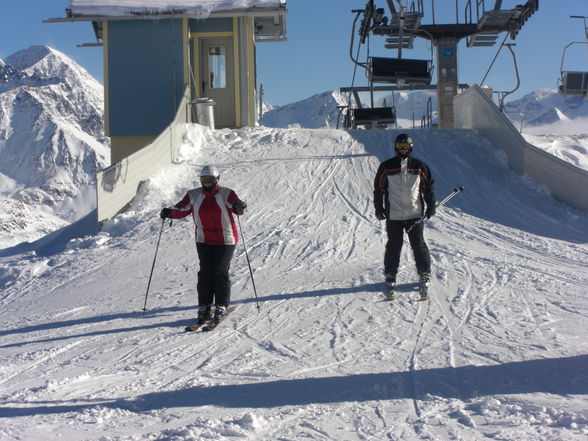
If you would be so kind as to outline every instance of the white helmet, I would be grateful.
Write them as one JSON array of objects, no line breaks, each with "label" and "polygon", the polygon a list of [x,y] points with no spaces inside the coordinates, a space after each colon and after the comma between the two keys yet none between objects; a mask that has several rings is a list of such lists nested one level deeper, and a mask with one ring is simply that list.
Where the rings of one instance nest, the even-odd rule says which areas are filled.
[{"label": "white helmet", "polygon": [[209,176],[214,177],[218,179],[220,176],[220,174],[218,170],[215,166],[209,165],[205,165],[202,169],[200,173],[200,177],[207,176]]}]

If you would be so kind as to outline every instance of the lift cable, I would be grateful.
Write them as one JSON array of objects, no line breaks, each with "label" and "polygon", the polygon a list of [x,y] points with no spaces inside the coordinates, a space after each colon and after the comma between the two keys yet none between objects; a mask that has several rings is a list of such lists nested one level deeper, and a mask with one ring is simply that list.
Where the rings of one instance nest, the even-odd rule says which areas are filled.
[{"label": "lift cable", "polygon": [[498,56],[504,45],[504,43],[509,34],[507,32],[504,39],[500,45],[498,50],[488,69],[481,82],[480,83],[481,87],[482,86],[494,64]]}]

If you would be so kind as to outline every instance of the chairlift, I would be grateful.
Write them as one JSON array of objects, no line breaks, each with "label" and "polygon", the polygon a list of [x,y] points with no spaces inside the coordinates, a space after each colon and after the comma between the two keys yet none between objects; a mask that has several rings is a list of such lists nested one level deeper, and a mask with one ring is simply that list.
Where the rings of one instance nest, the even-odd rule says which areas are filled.
[{"label": "chairlift", "polygon": [[568,48],[576,44],[588,44],[588,42],[572,42],[565,47],[563,53],[560,68],[560,77],[558,80],[558,91],[563,95],[573,95],[586,97],[588,92],[588,72],[584,71],[572,71],[564,70],[565,55]]},{"label": "chairlift", "polygon": [[559,92],[563,95],[578,95],[586,97],[588,92],[588,72],[582,72],[562,71],[561,74],[560,83],[558,88]]},{"label": "chairlift", "polygon": [[376,128],[385,128],[390,124],[394,124],[396,121],[396,115],[394,109],[391,107],[374,107],[370,108],[361,108],[349,109],[350,119],[349,123],[351,128],[363,127],[367,129]]},{"label": "chairlift", "polygon": [[402,85],[429,85],[431,82],[431,60],[391,58],[377,57],[371,57],[369,64],[369,80],[373,83],[392,83]]},{"label": "chairlift", "polygon": [[[564,48],[560,67],[560,77],[558,80],[558,91],[563,95],[573,95],[586,97],[588,92],[588,72],[584,71],[574,71],[564,70],[564,63],[567,49],[572,46],[578,44],[588,44],[588,41],[584,42],[577,41],[579,42],[571,42]],[[584,20],[584,28],[587,40],[588,38],[588,28],[586,25],[586,17],[580,16],[572,16],[569,18],[578,18]]]}]

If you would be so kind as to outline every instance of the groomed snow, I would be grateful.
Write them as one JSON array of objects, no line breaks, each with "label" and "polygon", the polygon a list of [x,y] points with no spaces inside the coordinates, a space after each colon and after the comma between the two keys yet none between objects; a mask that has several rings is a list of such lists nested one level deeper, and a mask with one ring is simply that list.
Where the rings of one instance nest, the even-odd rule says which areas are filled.
[{"label": "groomed snow", "polygon": [[[59,440],[344,440],[585,440],[588,435],[588,344],[583,331],[588,324],[588,248],[588,215],[554,201],[543,188],[514,174],[490,145],[469,130],[415,130],[416,155],[429,163],[436,178],[439,199],[460,184],[466,189],[426,225],[433,261],[432,301],[418,304],[412,258],[405,245],[397,303],[382,300],[383,224],[374,219],[371,199],[373,175],[380,161],[389,156],[394,131],[351,131],[260,128],[211,132],[193,125],[180,161],[147,182],[129,211],[108,224],[100,234],[89,234],[92,222],[78,223],[35,244],[5,250],[1,252],[0,439]],[[262,310],[258,315],[243,247],[239,246],[233,262],[233,297],[237,310],[212,334],[182,334],[183,328],[194,316],[197,261],[190,219],[165,225],[145,314],[141,312],[160,226],[159,209],[175,202],[197,182],[198,169],[209,162],[221,168],[221,181],[250,203],[242,223]]]},{"label": "groomed snow", "polygon": [[[373,177],[379,162],[389,156],[394,131],[350,131],[265,128],[209,131],[193,125],[180,161],[145,184],[129,211],[107,224],[102,232],[91,235],[91,221],[77,223],[38,242],[1,251],[0,439],[5,440],[214,440],[484,440],[585,440],[588,435],[588,343],[584,332],[588,325],[588,215],[553,200],[542,187],[511,172],[501,154],[470,130],[414,130],[415,154],[431,165],[440,198],[461,184],[466,189],[426,225],[433,262],[432,300],[418,304],[411,252],[404,246],[398,302],[383,301],[382,284],[383,224],[374,218],[371,198]],[[157,215],[161,207],[177,202],[197,181],[198,169],[209,162],[221,169],[221,181],[250,203],[242,222],[262,311],[258,314],[243,248],[239,243],[232,267],[234,313],[212,334],[183,334],[182,329],[194,316],[197,259],[190,219],[165,224],[145,314],[141,313],[161,222]]]}]

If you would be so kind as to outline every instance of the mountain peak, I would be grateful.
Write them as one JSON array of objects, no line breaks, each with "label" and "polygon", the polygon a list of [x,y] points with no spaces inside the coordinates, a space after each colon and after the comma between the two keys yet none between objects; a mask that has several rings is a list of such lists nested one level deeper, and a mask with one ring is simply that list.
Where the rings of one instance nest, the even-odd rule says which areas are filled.
[{"label": "mountain peak", "polygon": [[20,50],[6,58],[6,62],[18,70],[24,70],[33,66],[51,54],[54,54],[58,56],[67,58],[64,54],[46,45],[35,45],[26,49]]}]

